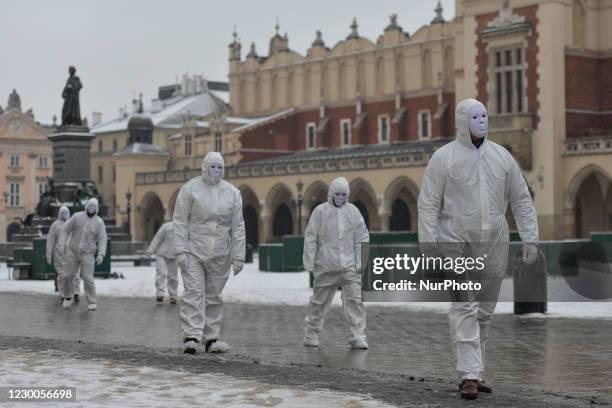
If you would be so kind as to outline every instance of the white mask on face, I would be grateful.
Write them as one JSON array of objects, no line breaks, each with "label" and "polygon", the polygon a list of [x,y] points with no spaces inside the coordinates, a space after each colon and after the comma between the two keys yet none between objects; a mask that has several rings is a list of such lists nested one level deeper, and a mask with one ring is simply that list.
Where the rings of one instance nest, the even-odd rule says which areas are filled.
[{"label": "white mask on face", "polygon": [[484,107],[479,105],[472,108],[469,113],[469,128],[471,135],[480,139],[484,138],[488,132],[488,115],[487,111]]},{"label": "white mask on face", "polygon": [[339,193],[335,193],[333,197],[334,204],[336,207],[340,207],[344,205],[345,204],[347,199],[347,195],[346,193],[338,192]]},{"label": "white mask on face", "polygon": [[86,211],[88,216],[91,217],[95,215],[96,214],[96,210],[95,206],[91,205],[87,207]]},{"label": "white mask on face", "polygon": [[212,180],[216,182],[220,181],[223,175],[223,166],[222,166],[218,164],[211,164],[208,168],[208,173]]}]

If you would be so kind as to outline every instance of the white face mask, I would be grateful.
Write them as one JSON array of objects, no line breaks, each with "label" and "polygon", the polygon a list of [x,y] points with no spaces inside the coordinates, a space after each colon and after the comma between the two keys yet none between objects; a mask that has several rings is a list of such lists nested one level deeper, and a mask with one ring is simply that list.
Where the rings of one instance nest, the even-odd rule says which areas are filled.
[{"label": "white face mask", "polygon": [[61,220],[66,221],[68,219],[70,215],[69,211],[60,211],[58,215],[58,218]]},{"label": "white face mask", "polygon": [[95,206],[91,205],[87,207],[86,211],[88,215],[89,216],[91,217],[95,215],[96,214],[96,210]]},{"label": "white face mask", "polygon": [[334,205],[338,207],[339,207],[343,206],[346,202],[347,198],[347,194],[343,192],[336,192],[333,197]]},{"label": "white face mask", "polygon": [[488,114],[486,109],[482,106],[479,105],[472,108],[469,113],[469,128],[471,135],[480,139],[484,138],[488,131]]},{"label": "white face mask", "polygon": [[220,181],[223,176],[223,166],[218,164],[210,164],[208,168],[208,173],[211,179],[216,182]]}]

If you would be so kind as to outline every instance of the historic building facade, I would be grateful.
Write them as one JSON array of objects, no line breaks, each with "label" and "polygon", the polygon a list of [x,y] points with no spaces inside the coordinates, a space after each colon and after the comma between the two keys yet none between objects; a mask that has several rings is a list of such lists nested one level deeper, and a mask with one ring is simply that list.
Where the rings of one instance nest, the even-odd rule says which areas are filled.
[{"label": "historic building facade", "polygon": [[0,200],[0,241],[11,240],[11,235],[20,231],[21,225],[28,215],[34,213],[39,197],[45,190],[47,183],[47,177],[52,176],[52,144],[47,138],[52,131],[53,126],[45,126],[35,122],[32,111],[22,112],[20,97],[14,89],[9,98],[6,109],[0,108],[0,189],[2,196]]},{"label": "historic building facade", "polygon": [[[351,200],[359,207],[372,230],[415,230],[417,225],[416,201],[424,169],[432,152],[454,136],[454,109],[457,102],[470,96],[480,99],[490,111],[490,138],[506,146],[520,163],[535,197],[543,240],[585,236],[592,230],[612,230],[612,75],[612,27],[612,0],[456,0],[456,16],[446,21],[439,6],[434,12],[432,21],[413,33],[405,32],[394,14],[375,41],[360,36],[357,20],[348,27],[346,38],[328,48],[323,35],[318,31],[311,46],[303,55],[290,49],[288,36],[277,33],[271,38],[267,55],[260,55],[252,44],[244,57],[236,35],[229,46],[230,112],[199,117],[191,126],[200,129],[202,154],[211,148],[222,151],[227,160],[227,178],[242,190],[250,243],[262,242],[302,230],[314,205],[325,200],[327,187],[332,179],[343,174],[351,183]],[[164,143],[175,148],[170,161],[186,163],[187,169],[163,162],[157,171],[141,171],[132,178],[136,213],[132,219],[133,229],[143,231],[153,217],[171,219],[175,197],[181,185],[201,170],[186,139],[168,137]]]}]

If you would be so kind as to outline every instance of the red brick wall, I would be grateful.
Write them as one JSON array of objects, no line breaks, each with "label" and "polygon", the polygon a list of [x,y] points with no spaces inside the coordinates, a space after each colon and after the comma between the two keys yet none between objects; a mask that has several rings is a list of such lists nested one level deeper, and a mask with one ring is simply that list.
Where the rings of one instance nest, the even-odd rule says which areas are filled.
[{"label": "red brick wall", "polygon": [[602,99],[602,105],[601,109],[605,111],[612,110],[612,58],[608,58],[606,59],[600,60],[600,70],[599,68],[600,84],[599,91],[601,95]]},{"label": "red brick wall", "polygon": [[296,122],[290,117],[283,118],[256,128],[242,134],[241,139],[242,148],[276,149],[274,150],[292,150],[296,149],[291,144],[295,130]]},{"label": "red brick wall", "polygon": [[[445,113],[440,120],[433,119],[437,109],[437,96],[433,95],[401,99],[401,106],[407,109],[401,126],[391,125],[393,119],[395,115],[395,100],[365,103],[362,105],[363,112],[367,113],[367,118],[362,125],[361,129],[351,129],[352,144],[378,144],[378,116],[385,114],[389,116],[390,126],[390,141],[407,140],[418,140],[418,111],[428,109],[431,114],[432,134],[434,138],[454,136],[454,118],[455,100],[454,93],[448,93],[443,96],[444,101],[449,104]],[[299,111],[289,116],[244,132],[241,137],[242,147],[246,149],[277,149],[299,151],[306,149],[306,125],[313,121],[318,128],[320,123],[319,110],[314,109],[309,111]],[[340,123],[342,119],[350,119],[352,128],[356,120],[356,109],[354,105],[326,109],[326,114],[331,119],[324,132],[317,131],[316,147],[335,148],[341,147],[341,132]],[[278,155],[274,153],[252,152],[243,152],[241,161],[248,161]]]},{"label": "red brick wall", "polygon": [[[565,59],[566,65],[565,80],[566,94],[566,108],[602,112],[612,110],[612,79],[610,73],[612,69],[612,58],[602,59],[568,55]],[[566,113],[566,137],[570,138],[612,133],[612,114]]]},{"label": "red brick wall", "polygon": [[567,55],[565,59],[566,67],[565,81],[566,93],[566,107],[574,109],[600,110],[601,100],[599,89],[599,60],[594,58],[587,58]]},{"label": "red brick wall", "polygon": [[[538,98],[539,90],[537,85],[539,77],[537,70],[538,63],[537,59],[539,52],[537,42],[539,35],[539,21],[537,15],[538,5],[523,7],[513,9],[513,13],[522,16],[532,24],[532,31],[529,37],[525,57],[528,67],[526,74],[527,84],[527,96],[528,112],[534,113],[534,128],[538,128],[539,118],[538,114],[539,108],[539,102]],[[487,92],[488,72],[488,57],[486,53],[486,45],[479,36],[480,31],[486,27],[487,23],[497,17],[498,12],[476,15],[477,24],[476,33],[478,37],[476,44],[477,50],[476,60],[477,70],[477,99],[481,101],[486,105],[488,102],[489,96]]]}]

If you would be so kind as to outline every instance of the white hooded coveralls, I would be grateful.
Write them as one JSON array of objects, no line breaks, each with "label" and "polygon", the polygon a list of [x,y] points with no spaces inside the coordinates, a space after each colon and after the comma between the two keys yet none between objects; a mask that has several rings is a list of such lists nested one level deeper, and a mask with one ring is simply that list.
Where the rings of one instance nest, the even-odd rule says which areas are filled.
[{"label": "white hooded coveralls", "polygon": [[[472,108],[483,105],[475,99],[466,99],[457,106],[455,116],[457,135],[455,140],[439,149],[432,155],[425,172],[418,201],[419,241],[424,252],[438,245],[444,249],[444,243],[466,243],[487,254],[484,275],[489,276],[478,295],[483,301],[452,302],[449,311],[449,320],[451,335],[457,359],[457,369],[460,379],[482,379],[485,363],[485,344],[491,316],[495,308],[501,282],[507,267],[509,232],[505,215],[509,203],[515,218],[519,233],[524,244],[538,242],[538,230],[537,213],[524,178],[516,161],[505,148],[485,138],[479,148],[472,143],[469,128],[469,116]],[[482,256],[481,252],[472,256]]]},{"label": "white hooded coveralls", "polygon": [[[103,221],[97,214],[99,210],[97,198],[90,198],[85,205],[86,210],[74,214],[65,224],[60,234],[59,242],[63,249],[66,264],[65,273],[59,276],[58,286],[66,298],[71,298],[74,293],[74,280],[80,268],[84,284],[85,293],[88,304],[96,304],[96,296],[94,279],[95,259],[96,252],[103,257],[106,255],[107,241],[106,229]],[[91,217],[86,213],[89,207],[95,208],[96,214]]]},{"label": "white hooded coveralls", "polygon": [[194,178],[181,187],[176,202],[173,218],[176,254],[187,254],[187,270],[181,270],[184,288],[183,297],[180,306],[180,322],[184,337],[207,341],[219,338],[223,314],[222,291],[228,279],[232,263],[243,264],[245,259],[246,241],[245,229],[242,211],[242,198],[239,190],[227,181],[221,179],[217,182],[209,175],[208,168],[211,164],[225,165],[222,156],[217,152],[209,152],[205,157],[202,164],[202,176]]},{"label": "white hooded coveralls", "polygon": [[[70,217],[70,212],[67,206],[62,206],[58,212],[58,219],[54,221],[49,230],[46,239],[46,258],[48,263],[53,265],[56,271],[58,277],[63,273],[65,273],[65,266],[66,268],[65,258],[60,250],[59,239],[60,234],[66,222]],[[74,293],[79,293],[80,280],[78,272],[74,280]],[[63,297],[63,293],[58,286],[58,291],[61,297]]]},{"label": "white hooded coveralls", "polygon": [[349,197],[349,182],[342,176],[332,181],[328,191],[327,202],[316,207],[312,213],[305,231],[303,260],[304,268],[314,274],[313,294],[309,303],[308,314],[305,320],[305,338],[317,339],[324,324],[324,319],[331,306],[335,294],[339,286],[341,287],[344,313],[350,327],[351,341],[365,340],[366,313],[361,298],[361,244],[369,241],[369,234],[362,216],[356,206],[347,202],[340,207],[334,205],[333,199],[335,192],[344,192]]},{"label": "white hooded coveralls", "polygon": [[163,224],[158,230],[150,244],[148,251],[156,255],[156,276],[155,280],[156,296],[163,297],[166,292],[166,286],[170,297],[176,299],[178,287],[178,266],[176,260],[176,250],[174,240],[174,233],[173,222],[171,221]]}]

